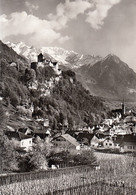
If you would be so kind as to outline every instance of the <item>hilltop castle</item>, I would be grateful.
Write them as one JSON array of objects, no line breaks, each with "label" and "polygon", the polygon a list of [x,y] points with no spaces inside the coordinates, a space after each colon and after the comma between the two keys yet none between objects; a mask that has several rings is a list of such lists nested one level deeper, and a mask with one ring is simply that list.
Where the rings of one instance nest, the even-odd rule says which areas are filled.
[{"label": "hilltop castle", "polygon": [[52,67],[56,74],[59,75],[61,74],[61,69],[59,69],[59,66],[57,61],[53,60],[49,57],[45,57],[41,52],[37,57],[36,59],[33,55],[33,58],[31,60],[31,69],[34,69],[36,72],[37,68],[41,68],[39,67],[44,68],[45,66],[49,66]]}]

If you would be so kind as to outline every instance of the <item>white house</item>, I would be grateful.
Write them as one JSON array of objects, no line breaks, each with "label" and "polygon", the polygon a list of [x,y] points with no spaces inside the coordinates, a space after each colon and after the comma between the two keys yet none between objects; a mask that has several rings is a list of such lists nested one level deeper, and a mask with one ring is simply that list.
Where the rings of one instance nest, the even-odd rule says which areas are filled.
[{"label": "white house", "polygon": [[106,138],[103,142],[103,147],[106,149],[119,149],[120,148],[119,143],[115,142],[112,138]]},{"label": "white house", "polygon": [[32,149],[32,138],[30,137],[24,137],[26,138],[22,138],[20,141],[20,147],[27,151],[31,149]]},{"label": "white house", "polygon": [[95,148],[97,148],[100,142],[100,139],[99,139],[94,135],[92,139],[91,140],[91,141],[90,145]]},{"label": "white house", "polygon": [[28,135],[22,134],[24,133],[13,131],[15,132],[11,131],[9,131],[5,132],[5,133],[9,139],[13,141],[14,145],[17,147],[19,147],[25,150],[26,151],[31,150],[32,148],[33,143],[32,142],[32,137]]}]

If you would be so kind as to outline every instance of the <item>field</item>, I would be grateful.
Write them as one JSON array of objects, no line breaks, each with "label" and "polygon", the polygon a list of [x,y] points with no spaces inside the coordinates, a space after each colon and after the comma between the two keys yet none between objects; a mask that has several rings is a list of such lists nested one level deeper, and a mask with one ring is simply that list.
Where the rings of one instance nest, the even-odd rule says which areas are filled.
[{"label": "field", "polygon": [[114,154],[104,153],[96,152],[95,154],[100,164],[101,169],[100,170],[101,174],[105,177],[104,178],[116,180],[120,180],[125,182],[126,183],[130,183],[135,184],[136,182],[136,157],[132,156],[134,155],[122,154]]},{"label": "field", "polygon": [[49,195],[54,194],[59,195],[63,194],[67,195],[84,195],[88,194],[95,195],[130,195],[136,194],[136,157],[126,155],[106,154],[96,152],[97,159],[100,164],[100,169],[96,170],[96,169],[82,167],[78,169],[63,169],[58,172],[60,173],[54,176],[50,175],[50,177],[45,177],[41,179],[29,180],[30,181],[25,180],[25,176],[23,181],[5,185],[0,186],[0,191],[2,195],[43,195],[47,194]]}]

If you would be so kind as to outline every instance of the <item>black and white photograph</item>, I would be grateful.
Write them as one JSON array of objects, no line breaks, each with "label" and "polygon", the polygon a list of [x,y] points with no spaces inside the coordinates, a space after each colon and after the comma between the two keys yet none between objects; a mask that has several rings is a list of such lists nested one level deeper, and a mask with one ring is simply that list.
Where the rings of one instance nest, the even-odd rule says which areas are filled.
[{"label": "black and white photograph", "polygon": [[0,195],[136,195],[136,0],[0,0]]}]

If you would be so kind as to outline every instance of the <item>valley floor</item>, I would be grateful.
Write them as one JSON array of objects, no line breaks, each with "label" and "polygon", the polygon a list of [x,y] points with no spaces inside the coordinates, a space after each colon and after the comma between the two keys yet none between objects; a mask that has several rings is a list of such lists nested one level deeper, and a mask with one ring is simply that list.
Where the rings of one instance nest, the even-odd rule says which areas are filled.
[{"label": "valley floor", "polygon": [[86,194],[97,195],[95,194],[104,195],[113,195],[136,194],[136,183],[135,185],[136,177],[136,173],[135,169],[136,161],[136,157],[126,155],[108,154],[96,152],[97,159],[100,164],[100,170],[90,169],[89,172],[87,168],[81,171],[76,171],[64,173],[64,172],[56,177],[52,177],[40,179],[25,181],[25,177],[23,182],[17,182],[12,184],[8,184],[3,186],[0,186],[0,190],[1,194],[6,195],[25,195],[30,194],[28,195],[61,194],[69,194],[69,195],[73,194],[82,195]]}]

